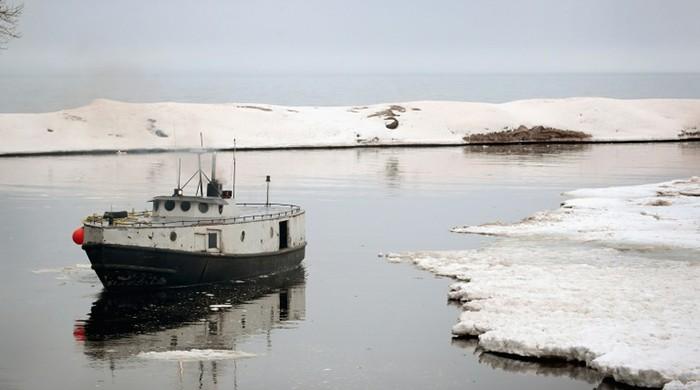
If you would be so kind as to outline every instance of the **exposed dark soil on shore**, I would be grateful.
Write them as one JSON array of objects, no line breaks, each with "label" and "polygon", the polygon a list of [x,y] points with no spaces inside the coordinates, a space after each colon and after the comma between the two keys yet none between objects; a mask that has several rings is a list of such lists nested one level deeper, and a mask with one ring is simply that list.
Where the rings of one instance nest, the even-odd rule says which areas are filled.
[{"label": "exposed dark soil on shore", "polygon": [[486,133],[480,133],[468,135],[462,138],[469,143],[509,143],[532,142],[555,142],[588,141],[593,137],[589,134],[578,131],[566,130],[542,126],[536,126],[529,128],[521,125],[517,129]]}]

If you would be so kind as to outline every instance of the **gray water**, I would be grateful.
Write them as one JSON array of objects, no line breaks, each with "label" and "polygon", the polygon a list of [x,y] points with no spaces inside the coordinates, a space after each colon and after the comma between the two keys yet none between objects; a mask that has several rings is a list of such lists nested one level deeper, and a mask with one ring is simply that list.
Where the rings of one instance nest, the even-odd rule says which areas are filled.
[{"label": "gray water", "polygon": [[[151,388],[255,389],[276,388],[355,389],[359,388],[588,389],[599,386],[600,377],[584,367],[560,363],[538,363],[485,354],[475,348],[474,341],[454,340],[449,332],[460,311],[445,300],[450,279],[436,277],[404,264],[390,264],[376,254],[389,251],[476,248],[490,238],[449,233],[448,229],[455,225],[518,220],[540,209],[557,208],[563,191],[583,187],[650,183],[699,174],[700,143],[657,144],[420,148],[247,152],[238,154],[238,191],[240,201],[258,201],[264,198],[264,176],[272,175],[272,200],[301,204],[307,211],[307,252],[303,270],[251,282],[147,295],[121,297],[104,294],[81,249],[69,237],[85,215],[106,210],[143,209],[149,197],[173,191],[178,157],[183,159],[185,173],[195,167],[195,155],[173,154],[0,158],[0,345],[0,389]],[[255,354],[247,359],[210,361],[164,361],[144,358],[141,352],[208,348],[235,350]],[[231,154],[220,153],[219,177],[228,177],[227,164]],[[212,312],[209,304],[231,303],[232,307]],[[616,388],[616,384],[604,383],[599,388]]]},{"label": "gray water", "polygon": [[28,75],[24,76],[0,76],[0,112],[46,112],[85,105],[97,98],[104,98],[134,102],[153,102],[170,101],[202,103],[249,102],[288,105],[328,106],[333,105],[352,105],[421,100],[445,100],[499,102],[535,98],[560,98],[576,96],[595,96],[619,98],[700,98],[700,73],[636,74],[631,73],[619,74],[596,73],[590,74],[413,74],[397,75],[393,74],[349,75],[338,74],[318,75],[252,75],[218,74],[163,74],[121,75],[87,73],[79,75],[67,76]]}]

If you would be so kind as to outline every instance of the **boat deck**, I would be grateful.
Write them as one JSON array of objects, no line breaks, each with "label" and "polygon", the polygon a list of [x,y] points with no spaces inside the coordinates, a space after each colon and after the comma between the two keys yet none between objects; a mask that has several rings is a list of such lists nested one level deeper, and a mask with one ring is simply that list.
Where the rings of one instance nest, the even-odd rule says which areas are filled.
[{"label": "boat deck", "polygon": [[89,226],[106,228],[113,227],[163,227],[223,224],[232,224],[263,220],[275,219],[294,216],[305,212],[300,206],[290,204],[274,203],[267,204],[263,203],[236,203],[236,215],[212,218],[190,217],[161,217],[153,218],[151,211],[133,212],[129,212],[126,218],[107,218],[101,215],[95,214],[87,217],[84,221],[85,225]]}]

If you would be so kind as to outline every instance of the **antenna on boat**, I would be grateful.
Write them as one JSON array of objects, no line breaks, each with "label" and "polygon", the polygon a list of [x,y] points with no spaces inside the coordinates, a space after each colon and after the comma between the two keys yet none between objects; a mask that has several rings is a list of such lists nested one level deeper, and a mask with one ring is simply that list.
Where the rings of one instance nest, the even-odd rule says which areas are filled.
[{"label": "antenna on boat", "polygon": [[181,189],[181,158],[178,158],[178,174],[177,185],[177,189]]},{"label": "antenna on boat", "polygon": [[268,207],[270,206],[269,197],[270,178],[270,177],[268,174],[266,177],[266,183],[267,187],[266,194],[266,206]]},{"label": "antenna on boat", "polygon": [[[202,153],[201,150],[199,154],[198,152],[198,164],[199,182],[198,186],[197,193],[201,193],[201,196],[204,196],[203,185],[202,177],[202,173],[201,156]],[[203,136],[201,131],[200,133],[200,144],[202,151],[203,149]]]},{"label": "antenna on boat", "polygon": [[232,198],[235,200],[236,175],[236,140],[234,137],[233,143],[233,147],[232,168],[233,166],[232,173]]},{"label": "antenna on boat", "polygon": [[181,176],[181,158],[178,158],[178,167],[177,182],[177,186],[174,192],[174,196],[178,196],[182,195]]}]

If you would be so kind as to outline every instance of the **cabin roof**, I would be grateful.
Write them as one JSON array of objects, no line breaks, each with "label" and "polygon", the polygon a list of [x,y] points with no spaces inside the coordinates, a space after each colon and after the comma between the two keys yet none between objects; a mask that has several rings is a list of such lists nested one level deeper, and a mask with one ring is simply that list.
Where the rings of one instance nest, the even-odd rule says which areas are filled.
[{"label": "cabin roof", "polygon": [[157,196],[153,198],[150,202],[155,201],[166,201],[170,200],[175,201],[185,201],[211,204],[222,205],[228,205],[228,202],[220,198],[212,197],[190,196],[186,196]]}]

